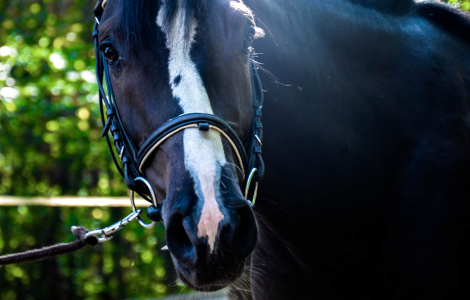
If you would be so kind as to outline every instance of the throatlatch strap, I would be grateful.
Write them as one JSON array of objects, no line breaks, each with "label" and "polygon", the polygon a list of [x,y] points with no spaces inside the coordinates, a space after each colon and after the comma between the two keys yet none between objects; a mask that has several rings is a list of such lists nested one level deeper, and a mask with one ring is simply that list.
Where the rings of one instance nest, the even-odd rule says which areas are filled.
[{"label": "throatlatch strap", "polygon": [[90,236],[85,239],[85,234],[89,231],[85,228],[80,226],[72,227],[72,231],[77,240],[69,243],[63,243],[39,249],[32,250],[19,253],[0,256],[0,266],[8,265],[41,260],[58,256],[66,254],[77,251],[87,246],[94,246],[98,244],[98,238],[95,236]]}]

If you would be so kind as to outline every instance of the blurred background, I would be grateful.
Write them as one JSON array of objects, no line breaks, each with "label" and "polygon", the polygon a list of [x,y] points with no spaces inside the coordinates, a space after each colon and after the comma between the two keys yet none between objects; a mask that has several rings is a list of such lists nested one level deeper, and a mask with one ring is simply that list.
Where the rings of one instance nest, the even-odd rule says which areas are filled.
[{"label": "blurred background", "polygon": [[[128,196],[127,190],[111,159],[105,140],[100,137],[102,127],[100,122],[92,38],[94,0],[0,0],[0,195],[46,197],[67,195],[78,196]],[[146,299],[159,298],[183,290],[175,281],[171,264],[166,265],[159,249],[165,245],[162,225],[147,231],[133,221],[109,242],[93,248],[89,247],[76,253],[40,262],[0,267],[0,300],[27,299]],[[89,229],[102,228],[118,221],[131,212],[131,208],[88,208],[22,206],[0,207],[0,255],[75,240],[70,231],[71,225],[82,225]]]},{"label": "blurred background", "polygon": [[[93,196],[127,196],[127,190],[109,155],[106,142],[100,138],[101,128],[96,81],[94,73],[94,55],[92,37],[94,0],[0,0],[0,196],[45,197],[69,195],[82,197]],[[58,258],[35,263],[0,267],[0,300],[29,299],[148,299],[161,298],[169,294],[187,292],[182,286],[176,283],[171,264],[159,248],[165,246],[163,227],[159,225],[151,230],[145,230],[135,222],[115,235],[111,242]],[[15,206],[0,207],[0,255],[75,240],[70,231],[71,225],[81,225],[91,229],[103,228],[121,219],[130,212],[130,208]],[[465,10],[470,10],[470,0],[448,2]]]}]

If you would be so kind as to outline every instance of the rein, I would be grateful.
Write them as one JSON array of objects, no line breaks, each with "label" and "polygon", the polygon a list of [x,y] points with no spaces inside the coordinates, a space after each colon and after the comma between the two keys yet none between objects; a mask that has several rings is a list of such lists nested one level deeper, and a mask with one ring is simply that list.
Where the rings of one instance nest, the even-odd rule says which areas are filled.
[{"label": "rein", "polygon": [[[162,204],[158,203],[152,186],[144,176],[142,169],[150,156],[160,145],[172,135],[189,128],[197,128],[201,131],[215,130],[221,134],[230,144],[237,158],[245,183],[245,199],[253,206],[256,200],[258,185],[264,174],[264,164],[261,151],[263,135],[263,126],[261,121],[264,96],[261,83],[256,66],[253,62],[253,47],[250,52],[250,64],[251,82],[253,94],[253,115],[251,133],[252,138],[246,148],[232,128],[223,120],[212,114],[198,113],[183,114],[169,120],[154,131],[138,150],[127,134],[121,120],[112,87],[107,61],[99,47],[98,37],[100,20],[107,0],[103,0],[98,2],[94,9],[95,21],[93,32],[94,47],[96,63],[95,67],[99,90],[99,101],[101,118],[103,129],[101,136],[105,137],[113,160],[118,170],[131,192],[130,199],[133,212],[120,221],[106,228],[89,231],[85,228],[80,226],[73,226],[71,229],[77,240],[71,243],[61,244],[15,254],[0,256],[0,266],[44,259],[77,251],[88,245],[93,246],[110,240],[115,232],[121,229],[130,222],[136,219],[144,228],[151,228],[158,222],[162,221]],[[147,211],[147,217],[153,222],[146,224],[140,217],[141,209],[137,209],[134,202],[134,196],[135,192],[151,203]],[[247,199],[252,181],[255,185],[252,200]],[[111,145],[110,133],[112,137],[114,146],[119,155],[120,165]],[[106,93],[102,83],[106,83]],[[168,250],[165,245],[162,250]]]}]

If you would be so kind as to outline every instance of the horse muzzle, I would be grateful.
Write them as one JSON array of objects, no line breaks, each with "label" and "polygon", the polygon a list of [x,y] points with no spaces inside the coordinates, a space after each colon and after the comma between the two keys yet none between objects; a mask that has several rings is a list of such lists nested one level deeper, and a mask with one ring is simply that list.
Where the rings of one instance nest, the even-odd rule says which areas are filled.
[{"label": "horse muzzle", "polygon": [[185,213],[180,207],[174,207],[166,222],[166,240],[178,275],[183,282],[191,288],[200,291],[214,291],[226,287],[238,278],[242,272],[246,258],[251,254],[257,241],[257,224],[250,203],[241,197],[225,197],[224,218],[219,222],[215,242],[212,248],[209,242],[209,237],[201,235],[198,226],[199,220],[194,212]]}]

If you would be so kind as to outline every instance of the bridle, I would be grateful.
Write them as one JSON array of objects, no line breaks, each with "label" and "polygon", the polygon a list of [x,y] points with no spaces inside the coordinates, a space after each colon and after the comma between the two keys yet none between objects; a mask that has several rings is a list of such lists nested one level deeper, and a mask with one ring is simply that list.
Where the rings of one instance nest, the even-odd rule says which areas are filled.
[{"label": "bridle", "polygon": [[[250,65],[253,96],[253,116],[251,132],[252,138],[245,149],[243,144],[233,129],[224,121],[214,115],[202,113],[183,114],[169,120],[154,131],[145,141],[139,149],[135,146],[127,134],[122,122],[115,99],[109,74],[108,63],[102,51],[100,51],[98,37],[100,20],[107,0],[100,0],[94,8],[95,20],[93,34],[96,63],[96,72],[99,89],[99,99],[101,118],[104,127],[101,136],[106,138],[114,162],[119,172],[124,179],[127,187],[131,190],[131,204],[135,214],[134,191],[152,204],[147,211],[147,216],[152,220],[152,224],[146,224],[137,216],[140,224],[147,228],[152,227],[157,222],[161,221],[161,206],[156,199],[154,192],[149,182],[145,178],[142,171],[143,166],[154,151],[171,136],[188,128],[197,128],[202,131],[214,130],[220,133],[230,144],[236,155],[245,183],[245,197],[247,199],[251,182],[255,183],[252,202],[253,206],[256,199],[258,184],[264,174],[264,164],[261,150],[263,135],[263,128],[261,120],[264,96],[261,83],[256,66],[253,62],[251,50],[250,59]],[[113,150],[109,134],[112,135],[114,145],[119,156],[120,164]],[[103,85],[103,78],[108,92],[105,92]],[[247,171],[249,171],[248,178],[246,178]],[[102,107],[106,106],[106,112]]]},{"label": "bridle", "polygon": [[[99,23],[107,0],[100,0],[94,8],[95,20],[93,34],[96,63],[96,72],[99,89],[99,98],[101,118],[103,126],[102,137],[106,138],[114,163],[131,191],[130,199],[133,212],[121,220],[105,228],[89,231],[85,228],[80,226],[72,226],[72,231],[77,240],[73,242],[57,244],[49,247],[7,255],[0,256],[0,266],[54,257],[79,250],[88,245],[93,246],[110,240],[115,232],[136,219],[144,228],[151,228],[158,222],[162,220],[161,207],[158,203],[152,187],[142,172],[142,168],[152,153],[172,135],[189,128],[197,128],[202,131],[216,130],[229,142],[235,153],[244,177],[245,187],[245,198],[254,205],[256,199],[258,184],[264,174],[264,164],[261,154],[263,127],[261,121],[263,101],[263,92],[260,79],[251,52],[250,59],[251,80],[253,93],[253,115],[251,132],[252,138],[245,148],[233,129],[223,120],[213,115],[201,113],[182,114],[168,121],[159,127],[150,135],[139,149],[133,143],[126,132],[120,117],[113,91],[109,73],[107,60],[99,49],[98,32]],[[152,204],[147,210],[147,215],[152,222],[147,225],[140,217],[141,209],[137,210],[134,201],[135,191]],[[251,182],[255,183],[252,201],[248,200],[248,194]],[[109,134],[113,136],[113,142],[122,165],[119,164],[113,150]],[[248,177],[245,181],[246,170],[250,170]],[[107,89],[107,94],[103,86],[104,79]],[[161,250],[168,250],[167,245]],[[106,112],[102,107],[106,106]]]}]

